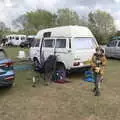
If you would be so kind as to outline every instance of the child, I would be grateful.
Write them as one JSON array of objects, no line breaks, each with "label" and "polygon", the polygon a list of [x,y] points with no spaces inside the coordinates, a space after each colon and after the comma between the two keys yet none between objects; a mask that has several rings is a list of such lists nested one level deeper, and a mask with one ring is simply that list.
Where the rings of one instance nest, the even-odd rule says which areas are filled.
[{"label": "child", "polygon": [[107,60],[105,56],[104,51],[102,48],[98,47],[96,49],[96,53],[93,55],[91,64],[93,72],[94,72],[95,82],[95,87],[93,91],[95,92],[95,96],[99,96],[100,94],[100,84],[103,80],[104,70]]}]

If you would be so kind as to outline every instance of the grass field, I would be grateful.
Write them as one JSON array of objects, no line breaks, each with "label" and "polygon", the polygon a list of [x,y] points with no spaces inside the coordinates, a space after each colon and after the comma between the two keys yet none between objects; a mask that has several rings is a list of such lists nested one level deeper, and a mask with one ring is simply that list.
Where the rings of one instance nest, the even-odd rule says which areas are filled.
[{"label": "grass field", "polygon": [[[102,86],[102,95],[99,97],[95,97],[93,93],[92,94],[93,85],[92,83],[88,83],[83,81],[81,75],[81,73],[75,73],[71,74],[69,79],[73,82],[67,84],[61,85],[53,83],[49,86],[44,86],[42,83],[38,84],[36,88],[32,88],[32,78],[33,74],[36,74],[32,71],[21,71],[16,73],[16,86],[11,89],[0,89],[0,120],[120,120],[120,91],[120,61],[118,60],[110,60],[109,59],[108,64],[106,71],[105,78],[104,82]],[[20,48],[8,48],[7,51],[10,57],[14,59],[19,49]]]}]

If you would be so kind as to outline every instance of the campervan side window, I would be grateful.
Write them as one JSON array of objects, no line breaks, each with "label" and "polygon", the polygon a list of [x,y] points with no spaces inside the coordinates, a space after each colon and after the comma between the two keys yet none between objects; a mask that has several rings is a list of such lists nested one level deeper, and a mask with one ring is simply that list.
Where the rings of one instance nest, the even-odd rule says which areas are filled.
[{"label": "campervan side window", "polygon": [[53,48],[54,44],[54,39],[46,39],[48,40],[44,40],[44,47]]},{"label": "campervan side window", "polygon": [[69,39],[69,48],[71,48],[71,39]]},{"label": "campervan side window", "polygon": [[66,48],[66,39],[56,39],[56,48]]}]

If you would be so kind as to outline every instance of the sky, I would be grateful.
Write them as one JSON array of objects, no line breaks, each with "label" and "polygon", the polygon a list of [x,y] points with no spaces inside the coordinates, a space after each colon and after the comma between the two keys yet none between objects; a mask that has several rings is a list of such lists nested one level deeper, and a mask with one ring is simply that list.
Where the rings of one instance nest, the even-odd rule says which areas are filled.
[{"label": "sky", "polygon": [[119,29],[120,31],[120,0],[0,0],[0,21],[2,21],[6,23],[6,25],[12,28],[12,21],[21,15],[27,12],[36,10],[37,9],[45,9],[50,11],[54,13],[56,12],[58,8],[69,8],[73,9],[81,16],[87,16],[87,14],[91,11],[95,11],[97,9],[103,10],[108,12],[114,17],[116,26],[118,30]]}]

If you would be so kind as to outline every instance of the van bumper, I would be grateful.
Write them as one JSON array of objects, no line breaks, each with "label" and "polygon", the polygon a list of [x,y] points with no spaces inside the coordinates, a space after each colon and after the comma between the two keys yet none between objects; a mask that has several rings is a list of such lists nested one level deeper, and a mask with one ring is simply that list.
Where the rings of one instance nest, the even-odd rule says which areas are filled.
[{"label": "van bumper", "polygon": [[71,72],[69,73],[74,72],[82,72],[87,70],[91,68],[91,66],[89,65],[85,65],[87,66],[78,67],[74,67],[68,70],[68,72]]}]

